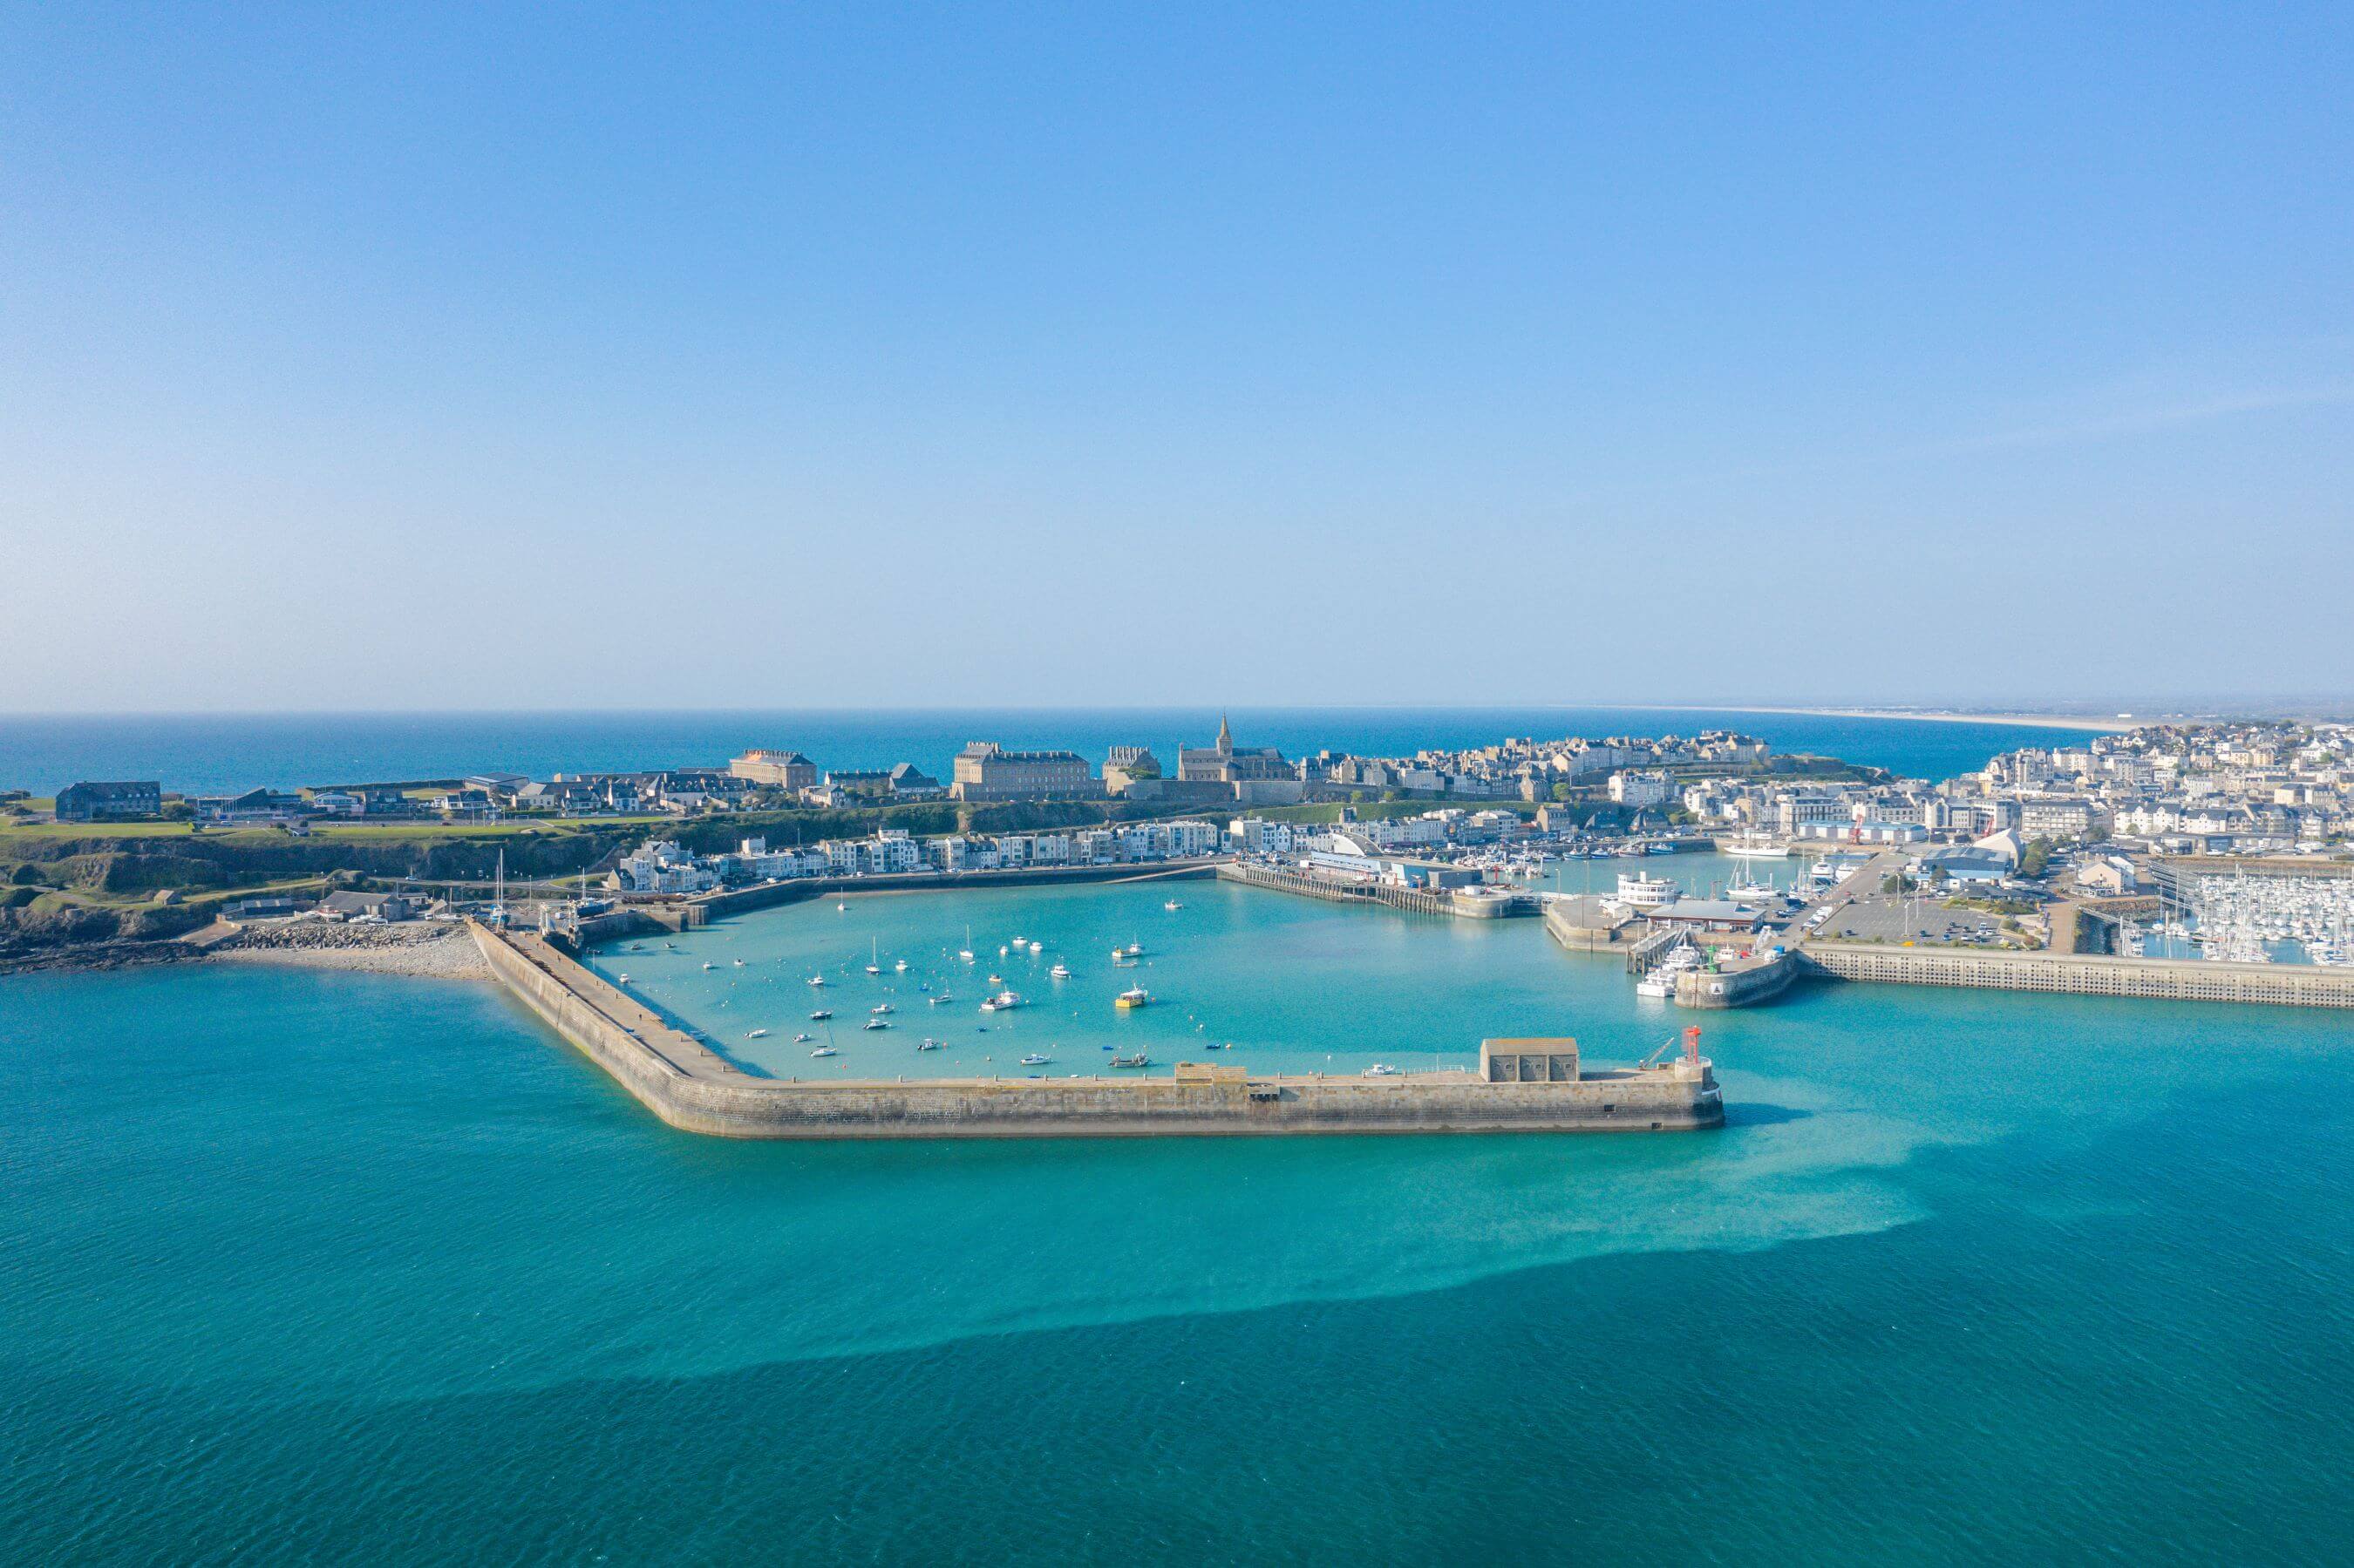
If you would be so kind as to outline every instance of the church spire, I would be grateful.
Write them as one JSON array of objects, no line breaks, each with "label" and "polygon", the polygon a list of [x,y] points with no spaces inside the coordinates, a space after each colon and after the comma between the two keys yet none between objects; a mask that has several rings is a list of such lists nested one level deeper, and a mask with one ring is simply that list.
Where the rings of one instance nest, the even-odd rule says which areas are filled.
[{"label": "church spire", "polygon": [[1235,747],[1226,714],[1222,711],[1220,726],[1215,742],[1215,749],[1223,753],[1231,752]]}]

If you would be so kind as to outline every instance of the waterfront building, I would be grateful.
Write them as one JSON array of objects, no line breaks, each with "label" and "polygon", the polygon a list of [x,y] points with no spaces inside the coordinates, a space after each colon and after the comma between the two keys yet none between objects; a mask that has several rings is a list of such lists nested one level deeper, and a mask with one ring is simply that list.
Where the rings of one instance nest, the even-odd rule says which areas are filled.
[{"label": "waterfront building", "polygon": [[1102,796],[1104,788],[1079,756],[1067,750],[1010,751],[991,741],[970,743],[956,758],[950,793],[960,800],[1089,799]]}]

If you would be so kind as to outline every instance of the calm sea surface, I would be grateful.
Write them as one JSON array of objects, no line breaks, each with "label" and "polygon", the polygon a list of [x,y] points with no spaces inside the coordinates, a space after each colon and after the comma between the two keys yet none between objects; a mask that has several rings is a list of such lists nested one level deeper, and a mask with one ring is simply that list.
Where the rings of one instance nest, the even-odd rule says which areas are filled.
[{"label": "calm sea surface", "polygon": [[[1395,1561],[2299,1562],[2353,1560],[2354,1020],[2308,1012],[1856,987],[1811,990],[1771,1010],[1702,1018],[1734,1124],[1697,1137],[800,1146],[721,1142],[668,1131],[491,986],[215,967],[0,980],[0,1540],[23,1562]],[[1612,961],[1558,952],[1531,922],[1449,922],[1185,884],[825,900],[598,953],[595,961],[758,1072],[874,1075],[1102,1070],[1107,1047],[1329,1072],[1469,1061],[1483,1033],[1573,1033],[1597,1060],[1638,1058],[1691,1017],[1638,999]],[[80,775],[159,775],[179,787],[710,761],[748,744],[796,745],[836,765],[944,758],[970,734],[1082,747],[1203,737],[1214,715],[960,715],[0,722],[0,774],[42,789]],[[1236,715],[1244,741],[1382,751],[1521,733],[1747,726],[1781,744],[1939,776],[2048,733],[1880,721],[1562,711]],[[1703,889],[1733,870],[1712,856],[1645,861]],[[832,1060],[792,1042],[820,1001],[836,1011]],[[992,972],[1031,1004],[993,1019],[976,1011]],[[1562,884],[1606,885],[1619,863],[1576,863]],[[1139,982],[1159,1000],[1122,1016],[1110,997]]]},{"label": "calm sea surface", "polygon": [[[970,739],[995,739],[1012,747],[1069,747],[1098,765],[1112,745],[1149,745],[1172,766],[1178,745],[1209,745],[1219,722],[1216,709],[1059,710],[1021,709],[530,714],[0,716],[0,784],[46,796],[80,779],[155,779],[185,793],[450,778],[487,770],[535,775],[718,765],[750,746],[801,749],[822,768],[867,768],[910,761],[946,779],[953,754]],[[1278,747],[1293,758],[1325,747],[1363,755],[1405,755],[1424,747],[1466,747],[1519,736],[1692,733],[1704,727],[1737,728],[1769,738],[1779,749],[1829,755],[1935,779],[1977,768],[1998,750],[2053,742],[2069,732],[2011,726],[1679,710],[1558,707],[1530,709],[1235,709],[1233,718],[1240,745]]]},{"label": "calm sea surface", "polygon": [[[214,966],[0,980],[0,1536],[10,1562],[2346,1562],[2354,1495],[2354,1020],[2307,1012],[1863,987],[1811,989],[1780,1007],[1703,1019],[1734,1122],[1710,1135],[794,1146],[704,1139],[667,1130],[491,986]],[[1195,883],[1160,887],[867,897],[765,912],[601,963],[770,1071],[813,1065],[746,1030],[800,1028],[818,968],[846,1018],[891,988],[904,1027],[843,1043],[860,1072],[912,1071],[931,1013],[968,1057],[990,1044],[952,950],[965,940],[1037,1001],[1003,1040],[1089,1065],[1106,1043],[1143,1042],[1159,1056],[1231,1038],[1240,1062],[1331,1067],[1465,1056],[1483,1032],[1574,1032],[1597,1059],[1638,1056],[1691,1017],[1638,1001],[1614,963],[1555,951],[1532,923],[1455,924]],[[1144,942],[1157,1008],[1114,1016],[1113,940]],[[1058,987],[996,954],[1013,933],[1039,938],[1076,972]]]}]

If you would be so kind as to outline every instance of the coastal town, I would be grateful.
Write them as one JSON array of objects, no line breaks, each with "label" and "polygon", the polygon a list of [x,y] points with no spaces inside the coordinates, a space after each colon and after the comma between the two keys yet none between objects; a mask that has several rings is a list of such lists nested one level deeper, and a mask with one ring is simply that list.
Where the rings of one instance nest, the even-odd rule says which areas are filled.
[{"label": "coastal town", "polygon": [[[1541,916],[1567,948],[1628,954],[1638,983],[1691,1002],[1711,977],[1793,970],[1797,949],[1870,948],[2335,968],[2354,963],[2354,885],[2346,843],[2354,821],[2354,726],[2327,723],[2147,725],[2005,752],[1956,779],[1917,780],[1825,758],[1785,755],[1745,733],[1504,738],[1490,746],[1373,758],[1324,749],[1299,758],[1240,741],[1225,721],[1204,745],[1113,747],[1097,765],[1069,749],[1016,749],[981,739],[959,750],[943,779],[916,764],[829,768],[790,747],[750,747],[723,762],[647,770],[258,788],[230,796],[185,796],[154,780],[74,782],[48,800],[6,791],[8,958],[37,953],[43,916],[118,955],[128,942],[170,938],[297,948],[285,924],[385,926],[484,911],[558,930],[625,910],[867,885],[1096,877],[1119,868],[1193,868],[1279,890],[1470,917]],[[238,886],[234,848],[271,835],[287,847],[252,863],[313,871]],[[1660,875],[1652,856],[1697,854],[1722,875]],[[187,880],[154,885],[167,853]]]}]

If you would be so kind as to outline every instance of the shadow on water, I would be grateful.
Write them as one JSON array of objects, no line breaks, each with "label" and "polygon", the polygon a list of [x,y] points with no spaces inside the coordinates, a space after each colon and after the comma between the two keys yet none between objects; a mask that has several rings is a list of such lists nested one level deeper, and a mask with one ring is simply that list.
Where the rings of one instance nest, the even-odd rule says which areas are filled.
[{"label": "shadow on water", "polygon": [[1773,1126],[1813,1118],[1817,1112],[1797,1107],[1741,1102],[1726,1104],[1725,1112],[1725,1127]]}]

